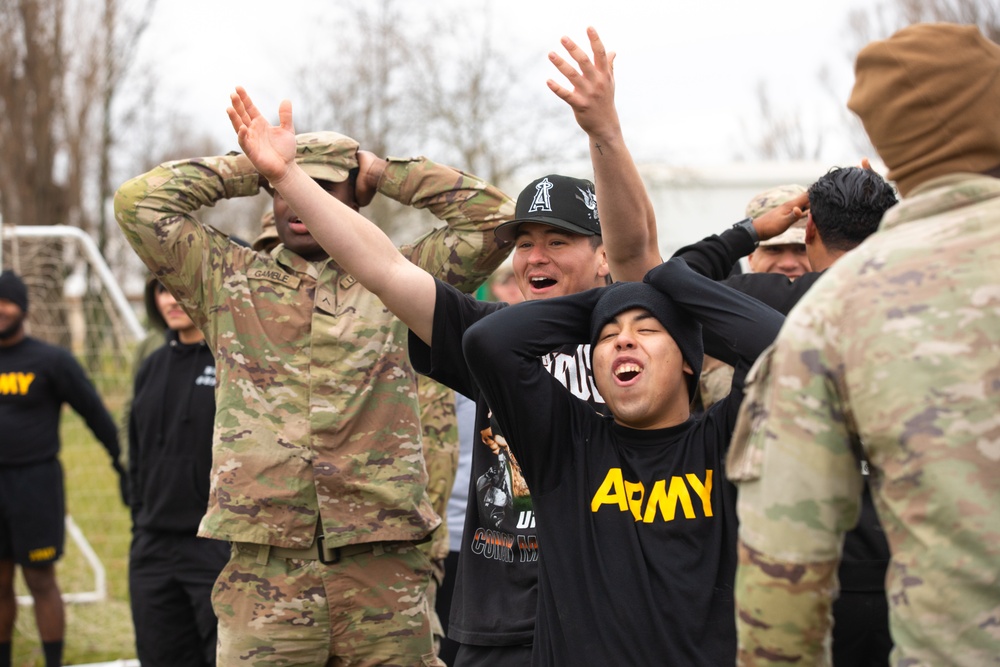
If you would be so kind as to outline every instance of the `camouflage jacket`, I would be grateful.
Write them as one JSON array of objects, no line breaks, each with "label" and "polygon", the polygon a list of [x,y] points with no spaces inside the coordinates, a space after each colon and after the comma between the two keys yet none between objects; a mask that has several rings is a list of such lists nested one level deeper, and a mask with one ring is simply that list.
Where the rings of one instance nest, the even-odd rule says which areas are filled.
[{"label": "camouflage jacket", "polygon": [[[268,256],[230,242],[224,234],[200,224],[191,213],[224,198],[256,195],[259,177],[244,155],[168,162],[122,185],[115,197],[116,219],[139,256],[176,297],[205,334],[217,360],[218,387],[210,502],[198,533],[204,537],[291,547],[307,546],[313,538],[319,516],[328,545],[422,538],[440,522],[428,503],[415,375],[408,361],[406,328],[369,292],[331,260],[311,263],[280,245]],[[427,209],[448,223],[400,250],[415,264],[463,290],[475,289],[508,253],[495,239],[492,228],[513,216],[513,201],[480,179],[422,159],[390,161],[379,183],[379,192],[404,204]]]},{"label": "camouflage jacket", "polygon": [[[459,444],[455,394],[453,390],[425,376],[418,375],[417,379],[425,463],[428,471],[427,493],[433,509],[440,517],[445,518],[458,467]],[[443,561],[449,554],[449,533],[447,523],[444,519],[435,531],[431,541],[420,546],[432,561]]]},{"label": "camouflage jacket", "polygon": [[887,213],[878,232],[832,267],[793,310],[772,349],[753,369],[727,466],[729,477],[739,484],[740,560],[736,587],[741,665],[829,665],[830,601],[837,591],[836,573],[843,533],[857,522],[862,484],[859,461],[868,460],[873,496],[893,554],[886,583],[896,665],[996,665],[1000,650],[1000,237],[1000,179],[958,174],[931,180]]}]

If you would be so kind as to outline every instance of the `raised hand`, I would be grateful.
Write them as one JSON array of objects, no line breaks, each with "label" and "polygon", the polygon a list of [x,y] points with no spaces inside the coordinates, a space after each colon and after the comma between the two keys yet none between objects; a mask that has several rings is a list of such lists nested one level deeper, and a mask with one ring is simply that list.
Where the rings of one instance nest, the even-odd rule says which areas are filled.
[{"label": "raised hand", "polygon": [[752,221],[761,241],[767,240],[784,232],[796,222],[807,216],[809,208],[808,193],[803,193],[786,202],[775,207]]},{"label": "raised hand", "polygon": [[549,59],[573,86],[572,92],[551,79],[546,83],[554,93],[569,104],[581,128],[591,136],[600,137],[607,134],[620,132],[618,116],[614,103],[614,52],[607,52],[597,32],[593,27],[588,27],[587,32],[593,54],[593,62],[584,50],[567,37],[561,38],[561,43],[579,67],[579,71],[571,64],[554,52],[550,52]]},{"label": "raised hand", "polygon": [[253,103],[246,91],[241,87],[237,87],[236,92],[230,95],[232,105],[226,109],[241,147],[258,172],[274,186],[286,176],[296,154],[296,140],[292,118],[292,109],[290,100],[283,100],[279,106],[279,125],[273,126],[263,116]]}]

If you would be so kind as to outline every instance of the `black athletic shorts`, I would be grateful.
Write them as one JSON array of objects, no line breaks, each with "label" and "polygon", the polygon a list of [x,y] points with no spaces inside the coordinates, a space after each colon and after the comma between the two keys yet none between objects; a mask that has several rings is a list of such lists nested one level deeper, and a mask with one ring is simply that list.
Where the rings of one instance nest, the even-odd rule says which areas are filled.
[{"label": "black athletic shorts", "polygon": [[51,565],[63,555],[65,532],[65,510],[63,478],[61,466],[57,458],[47,462],[18,466],[0,466],[0,560],[11,560],[24,567]]}]

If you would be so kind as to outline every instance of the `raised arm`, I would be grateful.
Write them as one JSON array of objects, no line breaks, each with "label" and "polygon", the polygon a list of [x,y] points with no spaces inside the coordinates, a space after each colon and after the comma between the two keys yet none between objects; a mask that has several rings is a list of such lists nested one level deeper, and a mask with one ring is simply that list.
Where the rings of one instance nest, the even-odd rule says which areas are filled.
[{"label": "raised arm", "polygon": [[676,251],[673,256],[683,258],[693,270],[714,280],[724,280],[729,276],[735,264],[742,258],[754,251],[757,243],[774,237],[784,232],[794,223],[806,215],[809,207],[808,193],[802,194],[773,208],[764,214],[752,220],[753,234],[741,226],[730,228],[717,235],[710,236]]},{"label": "raised arm", "polygon": [[279,107],[279,125],[273,126],[261,115],[244,89],[239,88],[231,97],[232,105],[227,111],[241,146],[258,171],[285,200],[307,227],[312,235],[336,262],[373,293],[422,340],[429,345],[431,341],[435,295],[434,279],[429,273],[408,261],[378,227],[325,191],[295,163],[296,143],[290,101],[284,100]]},{"label": "raised arm", "polygon": [[605,288],[597,288],[566,296],[527,302],[499,310],[475,323],[466,330],[462,343],[464,355],[470,370],[525,474],[533,493],[543,493],[558,484],[566,469],[566,458],[572,453],[554,445],[571,429],[572,415],[579,411],[593,416],[593,409],[575,396],[543,367],[540,356],[566,345],[589,342],[591,312]]},{"label": "raised arm", "polygon": [[593,53],[593,61],[569,37],[563,37],[561,43],[576,62],[580,71],[553,51],[549,56],[551,61],[574,88],[569,90],[550,79],[546,83],[554,93],[570,105],[578,123],[588,136],[603,240],[612,276],[617,281],[640,281],[647,271],[662,261],[659,251],[655,215],[652,204],[632,157],[625,144],[614,100],[614,53],[607,52],[595,29],[591,27],[587,31]]},{"label": "raised arm", "polygon": [[214,321],[205,317],[205,313],[214,303],[227,276],[242,268],[231,264],[249,260],[255,253],[248,248],[240,248],[225,234],[201,223],[193,214],[200,208],[213,205],[223,199],[256,195],[259,191],[259,176],[250,161],[243,155],[194,158],[163,163],[150,171],[127,181],[118,188],[114,201],[115,217],[126,239],[143,262],[180,302],[210,340],[215,340]]},{"label": "raised arm", "polygon": [[649,272],[644,280],[668,295],[702,324],[705,336],[705,352],[732,365],[743,362],[748,368],[766,347],[772,343],[785,320],[782,314],[756,300],[696,273],[683,261],[673,258]]}]

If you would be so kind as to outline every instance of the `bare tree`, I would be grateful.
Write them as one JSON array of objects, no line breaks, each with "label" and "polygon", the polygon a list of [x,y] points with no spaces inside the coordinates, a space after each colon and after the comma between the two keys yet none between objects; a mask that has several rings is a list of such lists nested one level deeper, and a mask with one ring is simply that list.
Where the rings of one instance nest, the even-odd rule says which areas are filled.
[{"label": "bare tree", "polygon": [[[125,24],[114,0],[9,0],[0,4],[0,214],[6,224],[68,224],[86,229],[104,244],[103,208],[110,189],[107,176],[112,145],[109,127],[111,106],[129,50],[112,37],[124,29],[133,41],[141,31],[141,24]],[[44,275],[33,281],[44,290],[35,297],[40,308],[33,309],[33,320],[45,319],[45,305],[61,296],[63,275]],[[34,266],[30,243],[20,246],[22,272],[31,272]]]},{"label": "bare tree", "polygon": [[977,25],[986,37],[1000,43],[1000,0],[890,0],[867,8],[852,11],[848,19],[849,30],[856,48],[850,55],[853,59],[854,53],[870,41],[887,37],[897,30],[907,25],[923,22],[947,22]]},{"label": "bare tree", "polygon": [[802,125],[801,108],[784,108],[780,111],[775,108],[765,83],[760,80],[755,91],[758,105],[758,130],[748,130],[746,122],[742,123],[746,135],[757,137],[749,142],[749,156],[753,158],[772,161],[783,160],[819,160],[823,144],[821,133],[812,139]]},{"label": "bare tree", "polygon": [[37,0],[0,3],[0,156],[0,212],[7,223],[40,224],[66,220],[68,204],[64,186],[55,180],[56,160],[59,149],[59,119],[62,112],[62,94],[66,75],[62,36],[64,24],[61,3]]},{"label": "bare tree", "polygon": [[[413,44],[402,29],[406,22],[398,0],[379,0],[369,3],[357,3],[347,7],[340,5],[337,14],[330,19],[338,28],[330,32],[337,34],[336,53],[329,56],[328,61],[337,63],[336,67],[308,67],[301,70],[298,78],[302,103],[298,108],[296,125],[299,131],[331,129],[355,138],[363,148],[381,156],[387,155],[399,145],[399,139],[413,130],[415,119],[406,107],[407,76]],[[377,196],[365,213],[391,234],[402,225],[403,208]]]},{"label": "bare tree", "polygon": [[[906,25],[922,22],[948,22],[977,25],[988,39],[1000,42],[1000,0],[884,0],[850,12],[846,23],[845,58],[852,63],[860,49],[872,41],[886,38]],[[801,109],[793,109],[781,114],[777,112],[768,92],[762,82],[757,89],[760,121],[754,134],[758,139],[750,143],[748,156],[762,159],[818,159],[822,143],[822,131],[811,141],[803,126]],[[873,155],[874,151],[859,120],[847,110],[828,65],[823,65],[817,73],[818,82],[828,94],[833,107],[839,110],[842,126],[857,156]]]},{"label": "bare tree", "polygon": [[[1000,0],[886,0],[863,9],[856,9],[849,13],[847,22],[848,50],[845,56],[852,64],[859,50],[870,42],[888,37],[905,26],[922,22],[946,22],[977,25],[986,37],[1000,43]],[[860,121],[840,104],[845,123],[850,129],[850,140],[859,154],[873,155],[874,151]]]},{"label": "bare tree", "polygon": [[[518,72],[524,68],[496,48],[489,33],[491,5],[484,1],[463,9],[463,27],[458,40],[438,40],[437,32],[454,19],[442,9],[428,14],[424,5],[419,15],[399,0],[380,0],[343,9],[336,18],[337,52],[327,60],[337,66],[305,70],[299,78],[302,103],[297,128],[334,129],[357,139],[364,148],[382,156],[424,153],[502,186],[518,169],[557,155],[564,160],[586,156],[586,142],[572,140],[574,128],[567,113],[539,80],[534,88],[543,101],[526,97]],[[378,197],[365,213],[393,236],[400,236],[413,219],[410,210]]]},{"label": "bare tree", "polygon": [[[576,139],[579,131],[565,105],[547,90],[542,80],[526,82],[521,72],[529,69],[528,63],[515,61],[497,47],[490,31],[493,3],[484,3],[478,12],[472,12],[463,25],[466,41],[446,51],[447,45],[440,40],[421,40],[416,56],[409,95],[422,123],[424,138],[442,157],[494,183],[509,183],[517,171],[556,158],[561,161],[586,158],[586,141]],[[433,24],[442,24],[447,17],[437,17]]]}]

